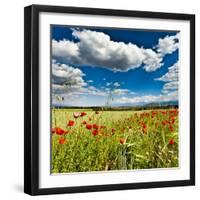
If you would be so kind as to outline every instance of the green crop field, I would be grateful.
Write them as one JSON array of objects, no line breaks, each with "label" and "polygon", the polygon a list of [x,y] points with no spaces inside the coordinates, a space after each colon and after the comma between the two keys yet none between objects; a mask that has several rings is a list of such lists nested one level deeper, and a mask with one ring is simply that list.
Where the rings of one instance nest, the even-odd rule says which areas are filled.
[{"label": "green crop field", "polygon": [[95,111],[88,109],[52,109],[52,115],[51,166],[51,173],[87,172],[94,171],[122,170],[141,169],[178,167],[178,109],[155,110],[139,111]]}]

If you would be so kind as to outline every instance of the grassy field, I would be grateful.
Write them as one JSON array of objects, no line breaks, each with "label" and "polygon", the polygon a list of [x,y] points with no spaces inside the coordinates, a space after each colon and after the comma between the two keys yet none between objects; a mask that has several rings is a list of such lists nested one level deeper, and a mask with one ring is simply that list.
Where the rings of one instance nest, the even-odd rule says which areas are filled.
[{"label": "grassy field", "polygon": [[131,111],[95,111],[89,110],[52,109],[52,155],[51,159],[52,173],[84,172],[95,171],[119,170],[142,169],[178,167],[178,110],[176,109],[167,110]]}]

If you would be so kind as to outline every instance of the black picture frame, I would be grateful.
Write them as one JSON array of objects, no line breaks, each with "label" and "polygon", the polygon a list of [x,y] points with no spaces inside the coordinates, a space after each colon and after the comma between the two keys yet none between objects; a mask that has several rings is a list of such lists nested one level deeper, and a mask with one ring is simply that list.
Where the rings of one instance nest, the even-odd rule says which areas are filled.
[{"label": "black picture frame", "polygon": [[[195,15],[187,14],[164,13],[158,12],[151,12],[118,10],[102,9],[91,8],[73,7],[38,5],[32,5],[24,8],[24,92],[24,149],[24,192],[31,195],[39,195],[54,194],[67,193],[88,192],[103,191],[118,190],[135,189],[180,186],[195,185]],[[108,16],[122,16],[131,17],[150,18],[159,19],[182,20],[188,20],[190,24],[190,179],[188,180],[167,181],[157,182],[134,183],[120,184],[98,185],[89,186],[45,188],[39,188],[39,111],[40,107],[39,102],[39,27],[39,14],[42,12],[61,13],[86,14]]]}]

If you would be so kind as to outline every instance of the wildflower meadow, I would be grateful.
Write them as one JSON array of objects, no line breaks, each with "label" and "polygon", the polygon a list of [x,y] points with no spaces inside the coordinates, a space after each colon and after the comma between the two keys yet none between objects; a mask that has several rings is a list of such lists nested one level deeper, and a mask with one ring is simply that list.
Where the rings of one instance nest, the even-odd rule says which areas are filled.
[{"label": "wildflower meadow", "polygon": [[163,168],[167,168],[178,167],[178,125],[179,121],[178,116],[178,109],[165,109],[138,111],[106,111],[100,110],[96,111],[91,109],[74,109],[54,108],[52,111],[52,128],[51,147],[52,151],[51,158],[51,173],[89,172],[94,171],[125,170]]}]

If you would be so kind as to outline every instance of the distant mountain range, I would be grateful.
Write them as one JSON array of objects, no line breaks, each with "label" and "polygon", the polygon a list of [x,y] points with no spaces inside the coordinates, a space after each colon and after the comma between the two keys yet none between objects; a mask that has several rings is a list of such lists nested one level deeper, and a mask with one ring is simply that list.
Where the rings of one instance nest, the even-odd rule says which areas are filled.
[{"label": "distant mountain range", "polygon": [[145,104],[145,106],[147,106],[151,107],[152,105],[152,107],[159,106],[178,106],[178,101],[168,101],[166,102],[157,102]]},{"label": "distant mountain range", "polygon": [[[178,107],[178,101],[166,101],[168,102],[164,101],[166,102],[155,102],[144,104],[146,103],[142,103],[135,105],[137,104],[126,103],[128,104],[115,104],[110,107],[116,107],[114,108],[119,107],[121,108],[132,107],[136,108],[139,107],[149,108],[154,107],[167,107],[174,106]],[[54,105],[54,107],[67,108],[95,108],[104,107],[102,106],[73,106],[69,105],[57,104],[58,105]]]},{"label": "distant mountain range", "polygon": [[161,102],[158,102],[144,103],[132,104],[134,103],[119,104],[112,105],[115,107],[117,106],[124,107],[122,106],[127,107],[131,107],[129,106],[138,107],[136,106],[141,107],[154,107],[169,106],[178,106],[178,101],[165,101]]}]

